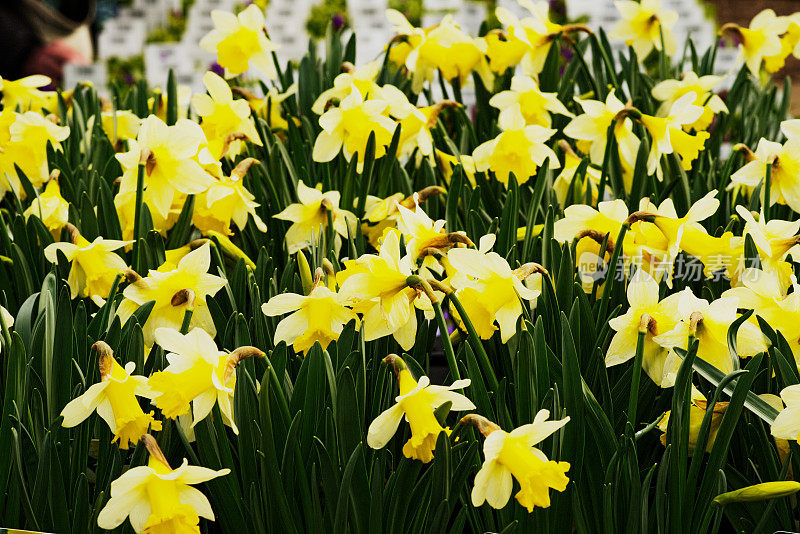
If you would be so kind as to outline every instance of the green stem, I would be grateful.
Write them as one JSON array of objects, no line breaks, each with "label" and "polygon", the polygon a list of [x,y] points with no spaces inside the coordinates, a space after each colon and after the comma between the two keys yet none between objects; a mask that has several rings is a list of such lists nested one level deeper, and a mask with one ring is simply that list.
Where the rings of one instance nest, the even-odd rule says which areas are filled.
[{"label": "green stem", "polygon": [[480,365],[484,373],[488,378],[492,390],[497,391],[499,384],[485,349],[469,317],[460,301],[455,294],[455,292],[450,292],[448,297],[455,307],[466,329],[470,339],[471,344],[474,349]]},{"label": "green stem", "polygon": [[140,162],[138,166],[137,177],[137,183],[135,201],[133,236],[134,241],[133,246],[133,269],[141,275],[141,257],[139,241],[141,237],[141,214],[143,206],[144,175],[146,166],[144,162]]},{"label": "green stem", "polygon": [[432,304],[443,345],[445,354],[453,380],[460,380],[460,375],[454,351],[448,332],[441,305],[429,283],[417,275],[412,275],[407,278],[407,286],[419,289],[425,292]]},{"label": "green stem", "polygon": [[769,219],[769,215],[771,204],[770,198],[771,196],[772,163],[766,163],[766,171],[764,183],[764,193],[762,205],[763,218],[765,224]]},{"label": "green stem", "polygon": [[629,398],[628,413],[628,420],[635,431],[637,412],[637,406],[639,394],[639,387],[642,369],[642,363],[645,337],[647,333],[647,325],[643,330],[640,324],[637,342],[631,385],[631,393]]},{"label": "green stem", "polygon": [[193,312],[191,309],[187,309],[185,312],[180,330],[180,333],[185,335],[188,332]]}]

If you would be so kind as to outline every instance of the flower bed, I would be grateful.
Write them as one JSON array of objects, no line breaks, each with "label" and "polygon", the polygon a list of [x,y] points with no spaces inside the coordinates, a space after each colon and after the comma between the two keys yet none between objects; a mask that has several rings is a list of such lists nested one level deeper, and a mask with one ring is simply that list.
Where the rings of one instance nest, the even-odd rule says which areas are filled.
[{"label": "flower bed", "polygon": [[[183,100],[172,76],[165,91],[114,87],[108,100],[86,84],[61,93],[43,91],[43,76],[3,82],[0,121],[0,296],[2,414],[0,434],[0,526],[55,532],[415,532],[768,532],[797,529],[798,471],[800,306],[795,259],[800,239],[800,122],[788,118],[789,84],[780,89],[768,80],[790,54],[800,55],[800,19],[764,11],[746,28],[727,23],[720,31],[740,45],[742,68],[726,77],[714,75],[716,50],[675,42],[670,29],[681,22],[657,1],[618,2],[623,20],[608,34],[549,20],[546,4],[525,3],[531,13],[520,19],[501,7],[477,38],[464,33],[448,16],[433,28],[413,28],[397,10],[386,12],[398,34],[374,63],[353,65],[357,40],[329,30],[323,55],[312,48],[298,65],[279,65],[259,7],[213,15],[215,28],[199,45],[216,54],[223,74],[205,74],[206,93]],[[263,96],[241,86],[246,76],[258,78]],[[608,39],[630,45],[615,56]]]}]

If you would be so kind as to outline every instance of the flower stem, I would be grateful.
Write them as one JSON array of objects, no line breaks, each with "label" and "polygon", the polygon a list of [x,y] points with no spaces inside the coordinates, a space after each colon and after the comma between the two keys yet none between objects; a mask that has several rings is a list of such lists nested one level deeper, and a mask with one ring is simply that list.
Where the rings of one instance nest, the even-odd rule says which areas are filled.
[{"label": "flower stem", "polygon": [[631,393],[629,397],[628,412],[628,421],[635,430],[637,411],[637,406],[639,394],[639,387],[641,375],[644,343],[647,332],[647,322],[644,317],[650,317],[645,314],[641,320],[645,325],[644,330],[640,325],[638,336],[632,373],[631,388]]},{"label": "flower stem", "polygon": [[137,179],[137,183],[135,201],[134,224],[133,229],[133,269],[141,275],[141,254],[139,241],[141,237],[141,214],[143,206],[144,175],[146,165],[143,161],[138,164]]},{"label": "flower stem", "polygon": [[460,380],[460,376],[454,351],[448,332],[441,305],[437,297],[429,283],[421,277],[414,275],[407,277],[407,286],[421,290],[427,295],[432,304],[443,345],[445,354],[453,380]]},{"label": "flower stem", "polygon": [[447,296],[455,307],[468,333],[472,345],[484,374],[488,377],[491,389],[496,392],[499,386],[499,384],[483,344],[465,310],[459,299],[457,297],[454,292],[450,292]]}]

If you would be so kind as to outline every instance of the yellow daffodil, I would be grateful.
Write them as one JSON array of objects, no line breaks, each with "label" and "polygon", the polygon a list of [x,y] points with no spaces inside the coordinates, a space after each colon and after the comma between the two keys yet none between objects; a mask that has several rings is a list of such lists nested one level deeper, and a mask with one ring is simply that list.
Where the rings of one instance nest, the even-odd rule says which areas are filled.
[{"label": "yellow daffodil", "polygon": [[449,184],[455,167],[460,164],[464,171],[465,176],[474,189],[476,183],[474,175],[477,171],[475,165],[474,159],[470,156],[466,155],[454,156],[446,153],[438,149],[435,149],[435,157],[437,165],[442,172],[447,183]]},{"label": "yellow daffodil", "polygon": [[800,230],[800,221],[789,221],[774,219],[765,222],[763,215],[757,220],[744,206],[738,205],[735,210],[745,222],[743,234],[751,236],[758,250],[761,263],[765,270],[782,269],[781,265],[786,256],[791,254],[800,256],[800,248],[796,248],[800,242],[798,234]]},{"label": "yellow daffodil", "polygon": [[146,347],[152,346],[155,341],[155,330],[160,327],[170,327],[176,330],[181,328],[186,310],[193,310],[189,327],[200,327],[214,337],[216,329],[206,303],[206,297],[215,295],[226,283],[226,279],[208,274],[210,263],[210,245],[206,244],[183,256],[174,270],[163,272],[151,270],[146,278],[134,276],[131,284],[123,291],[124,299],[116,310],[124,324],[141,305],[154,300],[155,304],[143,328],[144,340]]},{"label": "yellow daffodil", "polygon": [[[800,213],[800,139],[791,136],[783,145],[763,138],[759,141],[755,154],[746,151],[746,158],[748,162],[731,176],[731,181],[736,184],[752,187],[759,185],[766,177],[766,170],[767,164],[772,164],[770,183],[769,205],[777,203],[787,205],[794,211]],[[766,194],[762,188],[762,197]]]},{"label": "yellow daffodil", "polygon": [[383,361],[392,366],[398,380],[399,394],[395,399],[396,404],[384,411],[373,420],[368,429],[367,444],[374,449],[383,448],[395,434],[403,417],[410,424],[411,436],[402,449],[405,457],[419,460],[426,464],[432,460],[438,436],[443,431],[449,434],[449,428],[443,428],[437,419],[434,412],[438,407],[448,402],[452,403],[449,410],[454,411],[475,410],[475,406],[467,397],[452,390],[462,389],[470,385],[470,379],[459,380],[448,386],[432,386],[427,376],[421,376],[419,381],[415,380],[402,359],[394,355],[389,355]]},{"label": "yellow daffodil", "polygon": [[424,309],[428,318],[434,318],[430,301],[422,294],[408,285],[408,279],[411,274],[412,263],[408,256],[401,257],[398,235],[398,231],[389,231],[383,240],[378,255],[366,254],[358,258],[336,281],[341,281],[340,293],[347,302],[351,302],[354,311],[362,314],[365,341],[374,340],[391,334],[404,350],[410,350],[414,343],[417,330],[416,308]]},{"label": "yellow daffodil", "polygon": [[[175,193],[168,211],[164,217],[153,206],[152,194],[145,189],[143,197],[143,206],[149,211],[154,230],[159,232],[163,237],[175,225],[187,199],[187,195],[183,193]],[[136,204],[136,190],[116,194],[114,198],[114,203],[122,231],[123,238],[133,240]],[[197,205],[197,201],[195,201],[195,210]]]},{"label": "yellow daffodil", "polygon": [[797,442],[800,435],[800,384],[796,384],[784,388],[780,393],[780,397],[786,405],[784,409],[780,411],[771,426],[771,434],[776,438]]},{"label": "yellow daffodil", "polygon": [[630,117],[617,117],[626,107],[612,91],[608,95],[605,103],[599,101],[575,99],[585,112],[574,118],[564,129],[565,135],[580,142],[578,146],[584,153],[588,153],[592,162],[599,165],[603,163],[608,134],[608,128],[614,123],[614,133],[620,152],[620,156],[623,161],[631,162],[635,161],[640,141],[633,132]]},{"label": "yellow daffodil", "polygon": [[357,218],[349,211],[339,208],[340,195],[339,191],[330,191],[323,193],[319,189],[307,187],[300,179],[297,188],[299,203],[291,204],[274,218],[293,222],[286,234],[286,243],[289,254],[293,254],[299,250],[308,246],[327,228],[329,221],[329,214],[332,221],[338,249],[339,236],[348,237],[348,226],[354,227]]},{"label": "yellow daffodil", "polygon": [[172,469],[153,438],[147,434],[143,440],[150,454],[148,465],[132,467],[111,483],[110,498],[98,515],[97,522],[100,528],[110,530],[117,529],[128,517],[135,533],[160,534],[184,534],[199,533],[199,516],[214,521],[214,514],[206,496],[192,485],[211,480],[230,473],[230,469],[214,470],[197,466],[189,466],[186,458],[178,469]]},{"label": "yellow daffodil", "polygon": [[278,48],[267,37],[264,26],[265,22],[263,10],[255,4],[251,4],[237,15],[227,12],[216,10],[212,11],[211,15],[215,28],[200,40],[200,47],[209,52],[216,54],[218,64],[225,69],[225,78],[231,78],[243,73],[250,68],[256,69],[269,79],[274,79],[277,75],[271,54]]},{"label": "yellow daffodil", "polygon": [[[559,142],[559,146],[564,153],[564,164],[560,173],[553,184],[553,189],[560,205],[564,206],[566,201],[570,186],[575,178],[576,172],[583,160],[572,149],[566,141],[563,140]],[[576,181],[573,190],[573,198],[570,202],[581,203],[586,199],[587,183],[590,190],[590,194],[587,202],[593,204],[597,202],[598,188],[601,178],[601,171],[596,167],[589,165],[586,169],[584,177]]]},{"label": "yellow daffodil", "polygon": [[251,215],[258,230],[262,232],[266,232],[266,225],[255,211],[259,204],[254,202],[255,196],[244,187],[243,179],[250,166],[259,162],[252,158],[247,158],[239,163],[233,170],[230,177],[224,177],[211,185],[208,190],[202,193],[196,198],[193,215],[193,223],[202,232],[215,231],[224,235],[232,235],[230,226],[233,222],[240,231],[244,229],[248,220]]},{"label": "yellow daffodil", "polygon": [[[689,431],[688,442],[689,454],[693,454],[698,440],[700,429],[708,407],[708,402],[704,395],[692,385],[691,394],[691,404],[689,408]],[[724,414],[730,403],[719,401],[715,403],[712,414],[705,449],[706,452],[711,452]],[[662,432],[660,439],[662,444],[666,446],[666,434],[671,411],[667,411],[664,416],[657,425],[658,429]]]},{"label": "yellow daffodil", "polygon": [[101,381],[90,386],[85,393],[69,402],[61,412],[63,426],[69,428],[76,426],[85,420],[96,410],[98,414],[109,426],[114,436],[112,443],[118,441],[121,449],[127,450],[130,444],[135,445],[148,429],[161,430],[161,422],[153,419],[153,412],[144,413],[136,397],[152,398],[152,393],[147,385],[147,377],[132,374],[136,365],[129,361],[124,368],[115,360],[111,349],[104,341],[97,341],[93,347],[98,353],[98,363]]},{"label": "yellow daffodil", "polygon": [[703,112],[697,120],[691,123],[683,123],[684,130],[694,130],[699,131],[707,129],[711,123],[715,114],[728,113],[728,109],[720,97],[711,91],[725,78],[721,76],[708,75],[699,77],[693,71],[685,72],[681,80],[665,80],[655,85],[652,90],[653,97],[662,102],[657,112],[657,116],[666,116],[677,100],[688,93],[693,92],[696,96],[692,104],[703,108]]},{"label": "yellow daffodil", "polygon": [[192,106],[202,120],[201,127],[208,142],[208,147],[214,159],[220,159],[224,156],[233,157],[241,152],[245,140],[260,146],[261,142],[250,114],[250,107],[245,99],[233,100],[233,94],[226,81],[216,74],[210,71],[202,77],[209,94],[195,94],[192,99]]},{"label": "yellow daffodil", "polygon": [[17,113],[6,107],[0,114],[0,197],[8,191],[13,191],[24,200],[25,196],[15,165],[19,167],[34,187],[41,187],[49,176],[47,157],[47,146],[49,142],[57,151],[61,149],[60,143],[68,137],[70,132],[69,127],[61,127],[35,112],[30,111],[22,114]]},{"label": "yellow daffodil", "polygon": [[470,319],[482,339],[489,339],[498,328],[494,323],[499,325],[502,343],[506,343],[516,332],[517,321],[523,311],[520,299],[535,300],[541,292],[528,288],[523,282],[534,273],[533,264],[527,264],[513,271],[507,261],[497,253],[490,251],[494,241],[494,235],[490,234],[481,238],[479,249],[453,248],[447,254],[448,261],[459,273],[452,279],[452,284]]},{"label": "yellow daffodil", "polygon": [[133,243],[129,241],[108,240],[98,237],[91,243],[82,236],[74,226],[68,225],[73,243],[52,243],[45,248],[44,253],[46,259],[52,263],[58,263],[57,251],[61,251],[72,264],[68,278],[68,283],[72,299],[89,297],[99,305],[103,303],[110,291],[116,276],[125,272],[128,268],[124,259],[113,251]]},{"label": "yellow daffodil", "polygon": [[545,93],[540,90],[536,81],[532,76],[516,75],[512,78],[510,90],[499,92],[490,99],[489,104],[500,110],[499,122],[509,122],[504,115],[521,115],[525,125],[537,125],[547,128],[551,126],[551,114],[560,114],[570,117],[574,117],[558,99],[556,93]]},{"label": "yellow daffodil", "polygon": [[743,61],[754,77],[758,80],[763,58],[775,56],[781,53],[782,47],[780,36],[785,33],[789,25],[789,19],[785,17],[778,17],[772,9],[765,9],[756,15],[751,21],[749,27],[745,28],[733,23],[728,23],[722,26],[719,33],[733,35],[739,46],[739,62]]},{"label": "yellow daffodil", "polygon": [[411,50],[406,60],[406,66],[412,74],[412,88],[415,93],[419,93],[425,83],[432,81],[434,73],[438,70],[443,78],[452,83],[455,79],[462,86],[469,75],[475,72],[480,76],[485,86],[491,87],[493,76],[485,57],[486,47],[485,42],[469,37],[454,21],[452,15],[446,15],[438,25],[425,34],[418,46]]},{"label": "yellow daffodil", "polygon": [[478,146],[473,153],[473,159],[477,170],[483,172],[492,171],[496,179],[507,186],[511,172],[519,184],[527,182],[531,177],[535,175],[538,168],[549,157],[549,168],[558,168],[560,164],[557,157],[553,151],[546,143],[555,132],[555,130],[536,125],[526,125],[521,114],[505,115],[499,126],[504,130],[497,137]]},{"label": "yellow daffodil", "polygon": [[52,85],[52,81],[49,77],[42,75],[33,75],[15,80],[11,80],[0,78],[0,90],[2,93],[2,105],[4,109],[13,110],[17,110],[23,113],[29,111],[39,112],[47,109],[52,106],[53,98],[56,93],[53,91],[43,91],[41,88]]},{"label": "yellow daffodil", "polygon": [[414,27],[406,18],[403,14],[394,9],[387,9],[385,12],[386,17],[393,26],[393,32],[396,34],[392,41],[388,56],[389,60],[397,66],[403,66],[412,50],[419,46],[425,36],[432,29],[423,29]]},{"label": "yellow daffodil", "polygon": [[359,155],[358,169],[363,168],[363,158],[370,133],[375,134],[375,159],[383,156],[390,141],[397,123],[383,113],[390,104],[382,99],[364,100],[357,88],[353,87],[349,95],[342,100],[339,106],[328,109],[319,119],[319,123],[323,130],[316,138],[312,156],[314,161],[321,162],[331,161],[341,150],[348,162],[354,153]]},{"label": "yellow daffodil", "polygon": [[404,93],[395,87],[387,84],[375,92],[378,97],[388,103],[387,112],[397,123],[401,129],[400,133],[398,153],[399,157],[409,156],[415,150],[419,150],[420,155],[429,156],[433,151],[433,140],[430,130],[435,127],[441,110],[447,107],[456,107],[460,104],[449,100],[440,102],[432,106],[418,108],[409,102]]},{"label": "yellow daffodil", "polygon": [[316,342],[320,343],[322,349],[326,349],[330,342],[338,339],[345,325],[352,320],[357,320],[356,314],[344,304],[344,300],[340,295],[321,284],[316,284],[308,296],[291,293],[280,294],[273,297],[261,307],[263,313],[269,316],[281,315],[293,312],[278,323],[275,331],[274,344],[283,341],[294,348],[295,352],[306,354]]},{"label": "yellow daffodil", "polygon": [[238,429],[234,421],[232,402],[236,380],[235,366],[243,359],[252,356],[264,356],[263,352],[253,347],[241,347],[230,353],[219,350],[212,337],[202,328],[193,328],[185,336],[175,329],[162,327],[155,330],[155,340],[167,353],[168,366],[162,371],[154,373],[147,382],[153,393],[153,402],[167,418],[175,418],[188,412],[192,403],[192,427],[209,415],[215,404],[218,405],[224,421],[238,435]]},{"label": "yellow daffodil", "polygon": [[[446,222],[442,220],[433,221],[420,206],[417,202],[413,211],[400,204],[396,204],[399,213],[398,224],[398,229],[404,237],[406,245],[406,251],[411,260],[415,261],[423,255],[425,249],[434,248],[443,251],[460,243],[473,245],[464,232],[447,233],[444,227]],[[419,194],[414,194],[416,200]]]},{"label": "yellow daffodil", "polygon": [[[142,122],[142,119],[132,112],[128,110],[113,110],[105,110],[101,112],[101,124],[102,128],[112,143],[116,145],[121,140],[135,139],[137,135]],[[87,124],[87,130],[92,131],[96,117],[94,114],[89,120]]]},{"label": "yellow daffodil", "polygon": [[[673,330],[654,336],[654,341],[669,349],[676,347],[687,349],[690,336],[694,336],[699,342],[697,357],[711,364],[726,374],[734,369],[727,341],[728,329],[737,317],[738,298],[731,296],[723,297],[711,302],[696,297],[688,287],[676,295],[680,295],[677,307],[677,312],[680,319]],[[763,336],[757,326],[751,322],[745,322],[740,325],[737,337],[737,348],[740,357],[750,357],[767,349]]]},{"label": "yellow daffodil", "polygon": [[[249,91],[240,87],[231,87],[232,92],[241,96],[247,100],[253,115],[261,118],[265,120],[271,129],[276,130],[288,130],[288,121],[282,114],[282,103],[297,93],[297,84],[293,83],[285,92],[281,93],[274,87],[270,88],[264,98],[260,98]],[[297,119],[292,119],[298,125]]]},{"label": "yellow daffodil", "polygon": [[484,461],[475,479],[471,497],[472,504],[477,507],[486,502],[492,507],[498,509],[504,508],[511,496],[513,487],[513,479],[517,480],[521,490],[515,494],[516,500],[531,513],[536,506],[546,508],[550,506],[549,489],[563,492],[566,488],[569,480],[566,474],[570,467],[569,463],[549,460],[543,451],[535,447],[539,443],[560,429],[570,421],[569,417],[559,420],[547,420],[550,414],[548,410],[540,410],[535,417],[533,423],[521,426],[509,432],[504,431],[496,424],[479,415],[471,414],[462,418],[462,423],[475,425],[485,438],[483,447]]},{"label": "yellow daffodil", "polygon": [[187,119],[179,119],[175,125],[169,126],[153,114],[143,121],[136,140],[129,140],[129,152],[116,155],[123,169],[123,174],[120,186],[120,194],[136,190],[138,169],[140,162],[145,164],[144,185],[148,195],[148,203],[162,218],[166,218],[176,193],[195,194],[205,191],[213,182],[213,177],[204,170],[199,160],[201,145],[205,143],[205,138],[202,130],[198,124]]},{"label": "yellow daffodil", "polygon": [[672,29],[678,19],[678,13],[663,8],[660,0],[642,0],[638,2],[630,0],[616,0],[615,4],[622,17],[611,32],[611,37],[625,42],[627,46],[632,46],[639,60],[643,61],[655,47],[657,51],[662,51],[662,38],[666,54],[671,56],[677,51],[677,44]]},{"label": "yellow daffodil", "polygon": [[47,184],[44,190],[31,204],[23,213],[26,219],[33,215],[39,218],[51,232],[56,239],[62,229],[68,223],[69,209],[69,203],[60,195],[60,188],[57,179],[51,179]]},{"label": "yellow daffodil", "polygon": [[495,13],[499,21],[507,28],[507,32],[511,39],[520,41],[528,48],[522,59],[521,65],[524,73],[536,77],[542,70],[546,59],[555,38],[562,33],[568,33],[575,30],[588,31],[583,25],[570,25],[562,26],[551,21],[549,17],[549,6],[547,2],[541,1],[535,3],[530,0],[519,0],[519,5],[528,11],[529,15],[520,19],[512,12],[504,7],[497,7]]},{"label": "yellow daffodil", "polygon": [[375,80],[380,72],[382,65],[381,61],[376,60],[363,66],[355,67],[351,64],[347,63],[342,66],[346,71],[334,77],[333,87],[322,92],[312,106],[312,111],[318,115],[322,115],[325,111],[328,104],[334,101],[342,102],[350,93],[353,87],[357,88],[363,98],[370,98],[380,89]]},{"label": "yellow daffodil", "polygon": [[519,64],[523,59],[530,49],[529,45],[522,40],[500,29],[495,29],[488,32],[482,39],[485,43],[486,52],[489,62],[489,66],[492,72],[499,75],[504,73],[507,69],[512,68]]},{"label": "yellow daffodil", "polygon": [[672,295],[659,302],[658,283],[641,268],[628,281],[627,296],[629,307],[626,313],[609,321],[611,328],[616,331],[606,354],[605,362],[608,367],[623,363],[633,358],[636,354],[639,333],[645,333],[642,361],[642,367],[649,377],[658,385],[662,385],[665,373],[665,362],[669,351],[653,340],[660,333],[671,331],[676,325],[678,318],[675,313],[679,297]]},{"label": "yellow daffodil", "polygon": [[650,174],[656,173],[660,180],[663,173],[659,164],[662,155],[675,153],[681,161],[685,171],[691,169],[692,163],[704,148],[704,143],[711,136],[707,131],[701,131],[693,135],[684,131],[684,126],[693,124],[704,114],[704,108],[693,103],[699,98],[695,92],[688,92],[674,102],[665,117],[655,117],[641,113],[640,120],[650,133],[652,139],[651,148],[647,163],[647,169]]},{"label": "yellow daffodil", "polygon": [[800,56],[800,13],[795,13],[784,18],[788,21],[788,26],[786,32],[780,37],[781,45],[781,51],[776,55],[764,57],[764,64],[765,70],[769,73],[774,73],[781,69],[784,65],[787,58],[791,55]]}]

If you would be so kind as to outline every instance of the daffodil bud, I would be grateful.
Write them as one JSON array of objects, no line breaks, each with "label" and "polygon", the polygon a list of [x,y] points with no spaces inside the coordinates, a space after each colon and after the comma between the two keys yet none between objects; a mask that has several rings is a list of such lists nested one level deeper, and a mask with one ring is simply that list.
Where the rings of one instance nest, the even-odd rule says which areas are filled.
[{"label": "daffodil bud", "polygon": [[743,502],[753,502],[789,496],[794,494],[800,490],[800,482],[794,481],[773,481],[749,486],[721,494],[714,498],[714,502],[722,506],[732,503]]},{"label": "daffodil bud", "polygon": [[310,293],[314,285],[310,268],[308,261],[303,251],[298,251],[296,255],[298,265],[298,269],[303,290],[306,295]]}]

